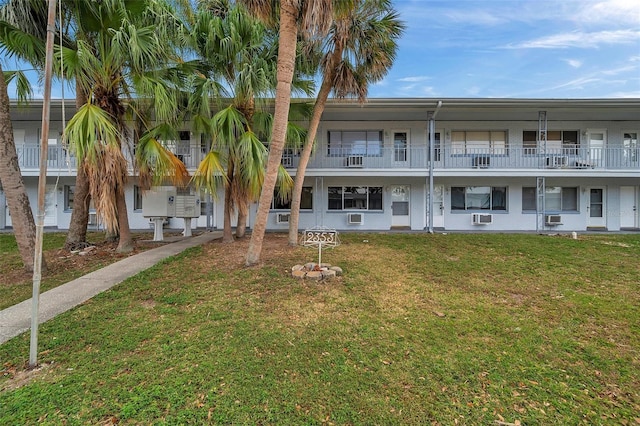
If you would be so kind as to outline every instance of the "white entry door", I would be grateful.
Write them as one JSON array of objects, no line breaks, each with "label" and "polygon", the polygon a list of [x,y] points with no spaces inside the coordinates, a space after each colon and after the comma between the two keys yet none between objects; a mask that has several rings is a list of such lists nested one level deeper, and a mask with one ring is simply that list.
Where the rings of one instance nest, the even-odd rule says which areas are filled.
[{"label": "white entry door", "polygon": [[639,228],[638,209],[638,194],[635,186],[624,186],[620,188],[620,228]]},{"label": "white entry door", "polygon": [[593,187],[589,189],[589,198],[588,215],[587,226],[590,227],[602,228],[606,227],[606,197],[605,188],[601,187]]},{"label": "white entry door", "polygon": [[605,157],[604,155],[606,143],[606,130],[588,130],[589,152],[590,162],[593,167],[600,168],[605,167]]},{"label": "white entry door", "polygon": [[[46,185],[45,192],[45,209],[44,226],[57,226],[57,202],[56,185]],[[36,212],[37,210],[37,204],[36,206]]]},{"label": "white entry door", "polygon": [[[431,208],[433,212],[433,228],[444,228],[444,187],[441,185],[435,185],[434,190]],[[428,201],[428,195],[427,198]]]},{"label": "white entry door", "polygon": [[391,200],[392,220],[391,227],[410,227],[410,187],[407,185],[395,185],[391,187]]},{"label": "white entry door", "polygon": [[394,166],[401,167],[406,167],[408,159],[409,133],[408,131],[393,131],[394,145],[394,156],[393,158]]}]

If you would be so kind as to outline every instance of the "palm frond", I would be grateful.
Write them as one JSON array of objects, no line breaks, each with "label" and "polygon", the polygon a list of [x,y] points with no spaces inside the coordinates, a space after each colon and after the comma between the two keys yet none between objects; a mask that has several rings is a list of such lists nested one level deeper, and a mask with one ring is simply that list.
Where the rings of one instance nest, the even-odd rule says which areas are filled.
[{"label": "palm frond", "polygon": [[16,91],[17,97],[19,104],[26,104],[33,97],[33,92],[31,84],[28,78],[24,72],[20,71],[3,71],[5,80],[8,86],[14,79],[16,83]]},{"label": "palm frond", "polygon": [[284,203],[288,202],[291,198],[291,194],[294,186],[294,182],[288,172],[284,167],[285,166],[279,165],[278,172],[275,189],[276,195],[281,202]]},{"label": "palm frond", "polygon": [[215,151],[209,151],[205,156],[198,166],[191,180],[197,189],[201,189],[203,188],[216,199],[219,185],[226,182],[226,177],[219,153]]},{"label": "palm frond", "polygon": [[78,109],[78,110],[68,123],[65,132],[66,141],[78,158],[90,163],[95,163],[103,155],[105,146],[114,146],[120,149],[120,134],[113,122],[113,117],[99,107],[90,103],[86,103]]},{"label": "palm frond", "polygon": [[149,187],[151,184],[158,185],[167,180],[176,186],[184,187],[188,184],[190,177],[185,165],[157,139],[156,132],[151,131],[145,133],[139,140],[136,151],[136,160],[139,170],[140,180],[144,183],[143,187]]}]

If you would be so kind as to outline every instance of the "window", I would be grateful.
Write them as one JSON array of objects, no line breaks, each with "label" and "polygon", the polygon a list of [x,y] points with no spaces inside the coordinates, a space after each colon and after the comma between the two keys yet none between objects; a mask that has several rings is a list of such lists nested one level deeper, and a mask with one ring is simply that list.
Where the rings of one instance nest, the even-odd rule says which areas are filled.
[{"label": "window", "polygon": [[328,140],[328,156],[348,156],[352,155],[373,156],[381,156],[383,143],[382,136],[382,131],[329,131]]},{"label": "window", "polygon": [[[312,202],[313,198],[312,187],[303,187],[302,190],[300,204],[300,210],[312,210],[313,208]],[[281,200],[277,194],[274,194],[271,209],[276,210],[291,210],[291,200],[289,199],[285,201]]]},{"label": "window", "polygon": [[[548,131],[547,134],[546,148],[548,152],[566,155],[577,155],[578,141],[578,131],[572,131]],[[538,140],[537,131],[523,131],[523,147],[525,151],[524,154],[536,154],[538,149],[542,150],[544,146],[538,146]]]},{"label": "window", "polygon": [[134,210],[142,210],[142,189],[138,185],[134,185],[134,201],[133,206]]},{"label": "window", "polygon": [[382,210],[382,197],[383,187],[374,187],[360,186],[358,187],[328,187],[328,210]]},{"label": "window", "polygon": [[507,187],[497,187],[480,186],[476,187],[451,187],[451,202],[452,210],[506,210],[507,191]]},{"label": "window", "polygon": [[[578,211],[578,187],[545,187],[545,211]],[[523,211],[536,211],[536,187],[524,187],[522,191],[522,207]]]},{"label": "window", "polygon": [[508,153],[508,145],[506,135],[506,131],[453,131],[451,137],[452,154],[490,154],[503,155]]},{"label": "window", "polygon": [[73,208],[74,200],[74,196],[75,186],[68,185],[64,185],[64,210],[72,210]]}]

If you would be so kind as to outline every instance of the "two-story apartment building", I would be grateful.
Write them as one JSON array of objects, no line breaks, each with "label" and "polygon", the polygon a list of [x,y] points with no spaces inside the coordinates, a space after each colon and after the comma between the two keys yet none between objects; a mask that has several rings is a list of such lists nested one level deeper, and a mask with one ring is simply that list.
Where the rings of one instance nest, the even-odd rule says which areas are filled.
[{"label": "two-story apartment building", "polygon": [[[341,101],[328,102],[317,136],[317,146],[307,169],[301,207],[300,228],[323,226],[344,230],[386,230],[390,229],[480,231],[524,231],[557,232],[597,230],[640,230],[640,99],[417,99],[373,99],[363,105]],[[59,100],[51,109],[45,225],[66,229],[71,216],[75,178],[75,160],[61,145],[62,121],[61,104]],[[21,169],[34,207],[37,193],[41,105],[33,103],[28,109],[11,108],[14,133]],[[169,145],[193,172],[206,151],[204,142],[185,125],[179,139]],[[143,198],[132,170],[127,199],[131,228],[149,228],[148,220],[142,213]],[[213,202],[202,194],[201,215],[192,226],[221,228],[223,221],[222,190],[219,201]],[[274,201],[268,227],[273,230],[287,230],[288,206]],[[287,149],[282,161],[293,176],[296,171],[299,152]],[[0,228],[11,226],[11,219],[0,189]],[[169,222],[172,228],[182,228],[184,221],[173,218]],[[66,105],[67,116],[73,113],[72,102]],[[255,205],[249,220],[250,226],[255,215]]]}]

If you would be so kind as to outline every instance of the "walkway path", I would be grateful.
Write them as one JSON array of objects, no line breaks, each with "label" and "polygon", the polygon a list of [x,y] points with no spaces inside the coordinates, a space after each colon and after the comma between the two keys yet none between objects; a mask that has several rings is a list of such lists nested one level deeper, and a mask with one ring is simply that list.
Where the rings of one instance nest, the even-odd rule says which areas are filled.
[{"label": "walkway path", "polygon": [[[194,247],[222,237],[222,231],[205,232],[197,236],[186,238],[182,238],[176,242],[164,245],[129,257],[50,290],[40,295],[39,312],[38,319],[41,324],[61,313],[65,312],[134,275],[149,268],[164,259],[180,253],[188,248]],[[32,298],[0,311],[0,344],[30,329],[31,325]]]}]

